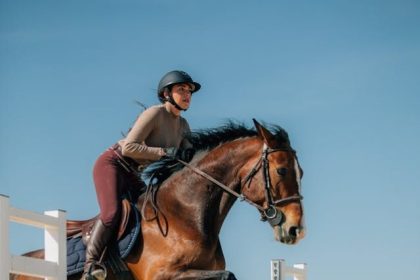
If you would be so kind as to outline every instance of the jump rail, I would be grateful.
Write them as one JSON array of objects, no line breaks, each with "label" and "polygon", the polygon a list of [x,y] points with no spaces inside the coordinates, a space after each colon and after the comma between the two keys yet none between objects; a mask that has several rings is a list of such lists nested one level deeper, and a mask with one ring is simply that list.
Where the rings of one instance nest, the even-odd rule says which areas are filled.
[{"label": "jump rail", "polygon": [[[9,206],[9,197],[5,195],[0,194],[0,280],[9,280],[9,273],[11,273],[57,280],[65,280],[67,263],[66,256],[67,252],[66,243],[66,212],[62,210],[46,211],[42,214],[16,208]],[[15,256],[10,254],[9,241],[9,221],[44,229],[44,238],[45,260],[21,256]]]},{"label": "jump rail", "polygon": [[304,264],[295,264],[292,266],[288,266],[284,260],[282,259],[274,259],[276,260],[271,260],[271,280],[284,280],[289,279],[286,277],[293,277],[293,280],[307,280],[307,265],[303,263]]}]

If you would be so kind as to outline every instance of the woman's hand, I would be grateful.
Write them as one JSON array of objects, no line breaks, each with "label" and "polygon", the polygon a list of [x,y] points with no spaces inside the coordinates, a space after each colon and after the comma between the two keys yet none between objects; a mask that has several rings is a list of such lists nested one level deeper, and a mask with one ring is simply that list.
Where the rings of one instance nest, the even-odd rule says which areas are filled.
[{"label": "woman's hand", "polygon": [[179,159],[186,162],[190,162],[194,156],[196,151],[192,148],[188,148],[184,149],[174,147],[164,148],[165,154],[165,156],[164,157],[176,159]]}]

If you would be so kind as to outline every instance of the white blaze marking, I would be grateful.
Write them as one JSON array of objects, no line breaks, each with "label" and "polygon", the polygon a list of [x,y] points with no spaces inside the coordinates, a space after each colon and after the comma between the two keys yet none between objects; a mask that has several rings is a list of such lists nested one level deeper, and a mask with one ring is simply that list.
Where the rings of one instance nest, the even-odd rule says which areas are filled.
[{"label": "white blaze marking", "polygon": [[298,187],[299,194],[301,191],[301,174],[297,158],[295,156],[294,166],[296,175],[296,179]]},{"label": "white blaze marking", "polygon": [[[301,173],[298,162],[297,158],[295,156],[294,169],[295,167],[296,179],[298,187],[299,194],[301,195]],[[301,207],[302,214],[301,221],[302,233],[305,233],[306,231],[306,227],[305,223],[304,214],[303,204],[302,202],[300,203]]]}]

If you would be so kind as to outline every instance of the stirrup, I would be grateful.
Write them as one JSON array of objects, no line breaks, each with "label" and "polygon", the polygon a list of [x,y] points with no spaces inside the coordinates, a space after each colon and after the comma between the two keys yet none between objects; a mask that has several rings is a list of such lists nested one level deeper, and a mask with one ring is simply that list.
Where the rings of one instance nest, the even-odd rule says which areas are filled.
[{"label": "stirrup", "polygon": [[89,269],[89,270],[84,278],[84,280],[105,280],[107,276],[107,270],[105,266],[103,264],[99,263],[93,263]]}]

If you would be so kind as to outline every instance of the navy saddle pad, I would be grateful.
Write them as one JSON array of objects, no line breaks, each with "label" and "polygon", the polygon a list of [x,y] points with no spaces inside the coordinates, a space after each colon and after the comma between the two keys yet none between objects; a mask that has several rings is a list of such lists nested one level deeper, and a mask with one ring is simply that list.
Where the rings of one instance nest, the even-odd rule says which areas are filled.
[{"label": "navy saddle pad", "polygon": [[[85,250],[86,248],[82,241],[82,237],[81,236],[74,238],[67,238],[67,276],[69,276],[82,272],[85,261]],[[140,222],[138,210],[134,207],[132,207],[132,211],[135,215],[129,214],[135,217],[135,223],[127,231],[123,237],[119,240],[118,245],[119,253],[121,258],[126,258],[134,245],[136,241],[140,231]]]}]

